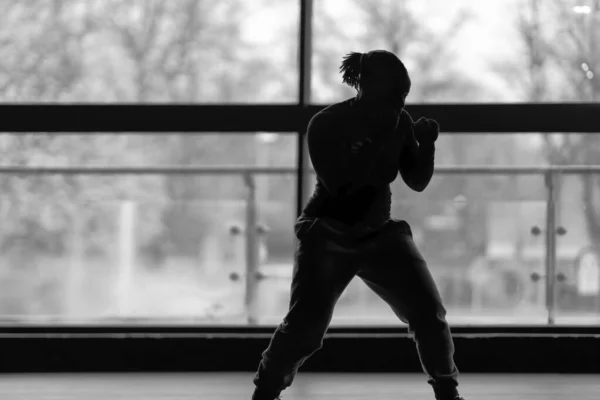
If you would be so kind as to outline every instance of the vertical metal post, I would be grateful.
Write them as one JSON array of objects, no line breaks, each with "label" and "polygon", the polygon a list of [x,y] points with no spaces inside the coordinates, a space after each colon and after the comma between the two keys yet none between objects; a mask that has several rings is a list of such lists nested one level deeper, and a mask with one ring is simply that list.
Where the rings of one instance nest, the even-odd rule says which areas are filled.
[{"label": "vertical metal post", "polygon": [[67,284],[65,308],[69,318],[79,318],[81,315],[81,291],[84,286],[84,270],[85,266],[84,231],[83,222],[80,214],[77,213],[77,206],[70,208],[70,216],[73,223],[73,228],[71,240],[71,254],[70,261],[68,265],[68,274],[66,284]]},{"label": "vertical metal post", "polygon": [[248,172],[244,174],[245,184],[248,190],[247,194],[246,213],[245,242],[246,265],[245,294],[244,303],[248,325],[257,325],[257,316],[255,315],[256,307],[256,279],[259,263],[259,257],[257,225],[257,213],[256,186],[254,177],[252,173]]},{"label": "vertical metal post", "polygon": [[[310,102],[311,77],[312,39],[313,0],[300,0],[300,34],[299,41],[300,45],[299,52],[299,107],[302,111],[306,110]],[[308,152],[304,129],[306,129],[303,122],[301,126],[302,131],[297,132],[298,137],[297,146],[297,217],[299,217],[306,202],[310,194],[309,181],[306,171],[309,169],[309,163]]]},{"label": "vertical metal post", "polygon": [[545,181],[547,189],[546,231],[546,271],[545,275],[546,279],[546,306],[548,314],[548,325],[555,325],[555,293],[556,271],[556,209],[555,186],[555,174],[552,170],[545,173]]},{"label": "vertical metal post", "polygon": [[131,313],[131,294],[135,270],[135,233],[136,204],[132,201],[128,200],[119,204],[119,259],[117,277],[118,299],[118,313],[120,317],[129,317]]}]

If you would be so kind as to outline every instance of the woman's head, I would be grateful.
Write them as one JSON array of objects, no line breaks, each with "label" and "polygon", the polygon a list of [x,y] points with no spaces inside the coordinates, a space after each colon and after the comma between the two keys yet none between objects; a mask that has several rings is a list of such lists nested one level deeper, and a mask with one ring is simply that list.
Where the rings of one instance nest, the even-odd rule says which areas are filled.
[{"label": "woman's head", "polygon": [[367,53],[359,53],[353,52],[344,57],[340,70],[343,75],[343,81],[357,90],[359,100],[390,104],[403,109],[406,97],[410,91],[411,83],[407,69],[399,58],[392,53],[384,50],[375,50]]}]

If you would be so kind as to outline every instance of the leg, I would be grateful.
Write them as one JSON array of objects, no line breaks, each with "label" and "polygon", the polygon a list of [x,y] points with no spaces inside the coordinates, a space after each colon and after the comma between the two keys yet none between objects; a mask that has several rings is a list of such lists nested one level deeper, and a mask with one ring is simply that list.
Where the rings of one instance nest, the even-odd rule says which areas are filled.
[{"label": "leg", "polygon": [[300,366],[313,354],[322,347],[323,339],[332,317],[335,304],[356,273],[349,264],[346,257],[331,247],[331,241],[327,240],[318,220],[303,220],[296,225],[297,242],[296,246],[289,312],[276,330],[267,349],[263,352],[261,361],[254,382],[257,388],[253,399],[264,399],[273,400],[281,391],[290,386]]},{"label": "leg", "polygon": [[445,319],[446,311],[442,304],[442,300],[425,261],[413,242],[410,228],[405,221],[391,221],[389,229],[378,239],[378,243],[369,256],[371,261],[367,266],[360,268],[357,274],[368,286],[390,305],[393,311],[401,320],[409,325],[409,331],[415,340],[423,369],[429,377],[428,383],[433,387],[437,400],[454,399],[458,394],[458,371],[453,361],[454,347],[449,327]]}]

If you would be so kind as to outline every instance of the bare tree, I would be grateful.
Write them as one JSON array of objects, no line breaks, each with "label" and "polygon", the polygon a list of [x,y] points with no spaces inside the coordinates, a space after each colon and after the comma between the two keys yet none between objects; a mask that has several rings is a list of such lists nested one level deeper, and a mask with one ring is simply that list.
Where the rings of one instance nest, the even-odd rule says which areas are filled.
[{"label": "bare tree", "polygon": [[[16,102],[68,102],[90,101],[86,88],[95,82],[88,76],[88,55],[99,49],[91,49],[88,41],[102,33],[98,22],[97,1],[63,0],[41,1],[33,0],[28,2],[9,2],[0,33],[0,78],[5,84],[0,95],[6,100]],[[23,256],[35,256],[36,252],[60,254],[71,246],[71,237],[85,236],[87,248],[92,251],[105,251],[108,243],[112,243],[117,222],[114,212],[105,208],[103,202],[142,196],[146,193],[160,194],[160,178],[144,177],[133,180],[129,177],[41,176],[5,176],[0,177],[0,185],[4,187],[2,207],[4,211],[2,249],[14,251],[19,248],[28,248]],[[1,143],[2,162],[9,165],[32,165],[41,166],[74,165],[128,160],[133,165],[147,159],[143,149],[132,146],[124,136],[85,134],[84,135],[36,135],[5,135]],[[158,228],[156,221],[149,223],[152,218],[147,218],[143,222],[142,234],[152,236]],[[1,40],[6,36],[15,38],[12,42]]]},{"label": "bare tree", "polygon": [[[600,55],[597,50],[597,44],[600,37],[600,1],[595,0],[580,13],[574,12],[571,2],[563,0],[526,0],[519,19],[519,32],[525,49],[526,61],[524,68],[528,80],[515,80],[519,86],[525,89],[526,99],[533,102],[554,101],[572,101],[597,102],[600,98]],[[562,165],[569,164],[597,164],[600,159],[600,139],[595,135],[558,134],[543,134],[545,155],[550,164]],[[581,178],[583,190],[581,199],[589,235],[594,243],[600,243],[600,176],[584,175]],[[546,26],[557,26],[555,30],[548,27],[545,30],[542,20],[546,16],[552,23]],[[520,74],[516,72],[505,74],[510,79],[517,78]]]}]

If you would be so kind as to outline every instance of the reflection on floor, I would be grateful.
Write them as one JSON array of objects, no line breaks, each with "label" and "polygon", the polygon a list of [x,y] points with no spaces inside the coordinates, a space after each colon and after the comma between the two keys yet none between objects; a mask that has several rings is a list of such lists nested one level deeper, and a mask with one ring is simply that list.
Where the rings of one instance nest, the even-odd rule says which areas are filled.
[{"label": "reflection on floor", "polygon": [[[0,375],[0,398],[20,400],[98,400],[102,399],[131,400],[165,399],[176,400],[227,400],[250,399],[253,388],[251,373],[175,373],[171,374],[62,374]],[[434,397],[422,374],[329,374],[314,374],[300,372],[291,388],[283,393],[284,400],[360,400],[366,399],[387,400],[430,400]],[[562,400],[566,399],[597,400],[600,392],[600,379],[593,375],[490,375],[462,374],[461,379],[461,394],[468,400]]]}]

